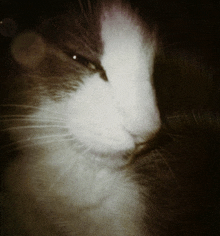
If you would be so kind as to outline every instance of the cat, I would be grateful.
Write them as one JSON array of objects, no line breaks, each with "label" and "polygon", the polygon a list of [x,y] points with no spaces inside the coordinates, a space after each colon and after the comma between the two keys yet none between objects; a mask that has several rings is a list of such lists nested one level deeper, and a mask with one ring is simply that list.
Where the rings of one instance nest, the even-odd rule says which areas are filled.
[{"label": "cat", "polygon": [[[143,204],[140,189],[127,170],[123,170],[123,166],[127,163],[127,154],[132,152],[137,144],[153,136],[160,126],[159,112],[157,108],[152,78],[153,59],[155,55],[156,45],[153,32],[143,30],[141,20],[134,14],[129,6],[116,1],[115,3],[100,4],[101,10],[97,9],[85,15],[75,12],[67,12],[61,16],[46,20],[34,31],[22,33],[15,38],[11,46],[12,57],[19,67],[20,72],[16,74],[10,91],[4,99],[4,103],[1,107],[3,115],[3,128],[1,132],[8,131],[11,141],[8,145],[7,150],[16,150],[16,158],[7,168],[4,174],[4,180],[7,196],[13,207],[12,213],[23,234],[32,235],[143,235],[141,226],[145,208]],[[20,234],[14,230],[12,225],[12,235]]]},{"label": "cat", "polygon": [[[218,116],[212,119],[214,124],[209,125],[210,115],[205,116],[193,115],[177,115],[164,119],[160,97],[156,93],[153,79],[156,75],[154,67],[160,46],[154,29],[146,25],[130,5],[119,1],[97,3],[94,7],[88,4],[88,9],[82,6],[82,2],[78,2],[79,11],[76,5],[70,6],[63,14],[49,18],[41,18],[40,23],[35,29],[19,33],[13,40],[10,47],[11,59],[7,80],[1,82],[1,121],[2,205],[3,212],[2,235],[26,235],[41,236],[56,235],[81,236],[104,235],[110,236],[192,235],[196,235],[201,232],[191,226],[196,222],[196,214],[202,211],[190,198],[197,199],[206,191],[201,187],[194,195],[190,195],[192,188],[197,188],[197,178],[190,184],[191,175],[198,170],[200,178],[207,167],[202,164],[212,157],[216,164],[214,173],[218,173],[219,141],[219,125]],[[189,171],[188,155],[195,156],[195,165],[199,155],[203,155],[203,146],[207,153],[201,161],[202,167],[194,165],[195,169]],[[203,220],[196,225],[206,229]],[[212,191],[213,202],[217,204]],[[190,199],[184,213],[187,199]],[[183,177],[186,173],[186,185]],[[192,220],[187,218],[192,215]]]}]

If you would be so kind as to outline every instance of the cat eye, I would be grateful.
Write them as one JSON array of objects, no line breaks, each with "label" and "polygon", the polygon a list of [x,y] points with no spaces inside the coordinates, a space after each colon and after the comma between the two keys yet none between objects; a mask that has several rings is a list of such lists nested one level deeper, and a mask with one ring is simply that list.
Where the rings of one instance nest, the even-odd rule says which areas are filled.
[{"label": "cat eye", "polygon": [[73,60],[87,67],[88,69],[96,71],[97,69],[96,65],[91,62],[85,58],[77,54],[73,54],[72,59],[73,57]]},{"label": "cat eye", "polygon": [[108,81],[106,74],[104,70],[101,65],[100,65],[96,63],[92,62],[84,57],[78,54],[75,53],[71,55],[72,59],[78,63],[79,63],[95,73],[99,73],[101,77],[104,81]]}]

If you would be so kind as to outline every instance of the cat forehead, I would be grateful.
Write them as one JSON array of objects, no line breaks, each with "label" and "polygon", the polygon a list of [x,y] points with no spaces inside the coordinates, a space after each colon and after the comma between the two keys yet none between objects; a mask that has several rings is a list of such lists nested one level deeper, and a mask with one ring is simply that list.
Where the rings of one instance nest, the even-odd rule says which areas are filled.
[{"label": "cat forehead", "polygon": [[[103,50],[103,41],[102,34],[104,22],[108,28],[112,28],[113,33],[118,30],[114,36],[118,36],[120,34],[119,30],[123,31],[126,27],[131,29],[135,27],[144,28],[143,23],[135,12],[128,3],[123,3],[120,1],[99,1],[95,3],[90,3],[82,1],[79,1],[78,4],[68,6],[68,10],[53,17],[48,19],[44,19],[40,25],[38,29],[39,31],[49,42],[62,45],[65,44],[79,51],[83,51],[87,49],[87,53],[90,53],[91,51],[96,52],[101,54]],[[108,21],[108,24],[105,22]]]},{"label": "cat forehead", "polygon": [[65,47],[73,49],[79,53],[83,53],[85,50],[87,55],[97,52],[97,53],[101,53],[102,49],[102,44],[100,34],[100,19],[101,9],[94,6],[92,6],[92,10],[88,10],[86,7],[78,6],[81,3],[74,5],[68,5],[68,9],[63,12],[58,13],[55,17],[49,18],[41,19],[41,24],[37,27],[37,32],[41,34],[46,41],[50,43],[55,44],[62,48]]}]

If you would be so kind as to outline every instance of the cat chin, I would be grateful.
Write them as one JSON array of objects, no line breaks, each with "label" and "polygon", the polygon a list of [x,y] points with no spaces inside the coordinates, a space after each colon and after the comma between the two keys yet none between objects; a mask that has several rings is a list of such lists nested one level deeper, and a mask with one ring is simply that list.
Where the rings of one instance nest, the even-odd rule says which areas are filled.
[{"label": "cat chin", "polygon": [[92,152],[99,154],[109,155],[113,156],[120,153],[120,154],[124,154],[129,151],[133,150],[135,147],[135,143],[133,138],[129,133],[125,132],[121,132],[117,140],[113,138],[109,139],[109,137],[95,136],[87,137],[81,134],[77,135],[78,140],[89,150]]}]

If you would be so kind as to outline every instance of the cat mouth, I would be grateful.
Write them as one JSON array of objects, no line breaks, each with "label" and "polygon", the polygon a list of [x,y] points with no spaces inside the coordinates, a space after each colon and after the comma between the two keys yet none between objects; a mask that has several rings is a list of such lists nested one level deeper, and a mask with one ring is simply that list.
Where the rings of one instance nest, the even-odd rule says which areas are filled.
[{"label": "cat mouth", "polygon": [[107,135],[107,132],[103,132],[102,134],[98,132],[96,133],[93,129],[90,136],[88,136],[88,132],[83,135],[82,131],[76,138],[81,143],[89,150],[94,153],[102,155],[113,156],[119,156],[126,155],[131,152],[135,150],[147,141],[153,137],[153,135],[151,136],[143,136],[136,134],[134,134],[123,126],[121,127],[117,127],[117,134],[116,132],[112,132]]}]

